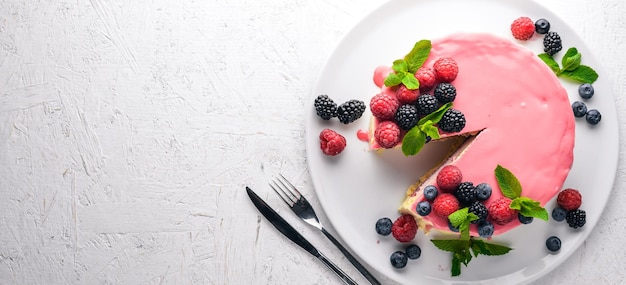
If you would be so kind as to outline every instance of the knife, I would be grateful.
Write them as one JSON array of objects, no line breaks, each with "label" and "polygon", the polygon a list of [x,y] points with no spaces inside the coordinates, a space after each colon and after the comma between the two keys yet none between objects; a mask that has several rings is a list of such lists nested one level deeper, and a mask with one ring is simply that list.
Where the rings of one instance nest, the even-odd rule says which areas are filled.
[{"label": "knife", "polygon": [[295,243],[320,260],[325,265],[341,278],[341,279],[345,284],[354,285],[359,285],[330,260],[329,260],[301,235],[277,213],[249,187],[246,187],[247,193],[253,203],[256,207],[267,219],[271,223],[283,234]]}]

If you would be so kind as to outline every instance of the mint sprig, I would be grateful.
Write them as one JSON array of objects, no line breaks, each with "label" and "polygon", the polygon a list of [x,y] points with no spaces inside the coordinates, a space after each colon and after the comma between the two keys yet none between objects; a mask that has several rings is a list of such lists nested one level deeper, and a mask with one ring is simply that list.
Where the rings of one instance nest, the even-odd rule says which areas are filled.
[{"label": "mint sprig", "polygon": [[403,83],[408,89],[414,90],[419,88],[419,82],[415,76],[415,72],[422,66],[429,56],[432,46],[430,40],[421,40],[416,43],[412,49],[403,59],[399,59],[393,62],[392,68],[394,72],[389,74],[384,81],[385,86],[389,87],[396,86]]},{"label": "mint sprig", "polygon": [[539,202],[528,197],[521,196],[522,188],[519,181],[511,171],[499,165],[496,166],[495,173],[496,179],[501,190],[504,196],[512,200],[510,208],[518,211],[522,215],[528,217],[535,217],[547,221],[548,219],[548,214],[545,208],[542,207]]},{"label": "mint sprig", "polygon": [[507,254],[512,249],[508,247],[491,243],[471,237],[469,228],[472,221],[480,219],[476,214],[468,212],[470,208],[466,207],[456,211],[448,216],[450,223],[455,227],[459,229],[460,235],[459,239],[430,240],[434,245],[441,250],[451,252],[452,256],[451,276],[459,276],[461,273],[461,264],[467,266],[473,257],[477,257],[479,254],[490,256]]},{"label": "mint sprig", "polygon": [[478,255],[494,256],[503,255],[512,250],[512,248],[505,246],[470,237],[469,239],[465,240],[461,239],[455,240],[450,239],[442,240],[430,240],[434,245],[441,250],[453,253],[452,254],[451,267],[451,276],[459,276],[461,273],[461,264],[467,266],[473,257],[478,257]]},{"label": "mint sprig", "polygon": [[598,77],[597,72],[590,67],[582,64],[582,56],[574,46],[566,51],[561,61],[561,65],[551,56],[545,53],[539,54],[538,56],[543,62],[547,64],[550,68],[557,76],[561,76],[579,83],[592,83],[596,81]]},{"label": "mint sprig", "polygon": [[440,138],[439,130],[435,125],[440,121],[446,111],[452,107],[452,101],[441,106],[439,109],[432,113],[425,116],[418,121],[417,125],[411,128],[404,136],[402,142],[402,151],[405,156],[409,156],[417,154],[422,149],[426,142],[427,136],[432,139],[436,139]]}]

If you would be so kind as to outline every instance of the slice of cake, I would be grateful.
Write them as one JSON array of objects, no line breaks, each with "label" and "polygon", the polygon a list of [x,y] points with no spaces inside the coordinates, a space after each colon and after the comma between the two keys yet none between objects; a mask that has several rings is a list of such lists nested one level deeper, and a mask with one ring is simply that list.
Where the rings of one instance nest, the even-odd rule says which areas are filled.
[{"label": "slice of cake", "polygon": [[[458,77],[450,83],[456,88],[457,95],[453,102],[453,108],[459,110],[464,114],[466,121],[464,128],[457,133],[441,133],[441,139],[461,136],[465,139],[456,144],[457,148],[428,174],[416,173],[416,183],[408,188],[406,197],[399,208],[400,212],[413,215],[421,228],[427,232],[431,230],[450,231],[447,218],[431,213],[422,217],[416,210],[417,203],[425,200],[423,193],[424,188],[429,185],[437,186],[436,176],[443,165],[455,165],[462,171],[463,180],[474,184],[487,183],[493,188],[491,197],[483,202],[486,207],[503,196],[493,171],[499,165],[508,168],[518,178],[523,189],[523,195],[539,202],[543,206],[560,191],[573,163],[573,151],[575,135],[574,121],[567,93],[552,71],[531,51],[509,40],[486,34],[455,34],[432,42],[432,49],[424,66],[432,66],[434,60],[443,57],[453,58],[457,62],[459,69]],[[394,92],[394,88],[385,87],[382,83],[391,70],[388,66],[376,69],[373,81],[381,88],[381,92]],[[520,222],[516,219],[503,225],[495,224],[495,236],[519,226]],[[380,148],[373,136],[379,120],[373,117],[370,128],[370,148],[375,150]],[[477,235],[476,224],[470,227],[471,235]]]}]

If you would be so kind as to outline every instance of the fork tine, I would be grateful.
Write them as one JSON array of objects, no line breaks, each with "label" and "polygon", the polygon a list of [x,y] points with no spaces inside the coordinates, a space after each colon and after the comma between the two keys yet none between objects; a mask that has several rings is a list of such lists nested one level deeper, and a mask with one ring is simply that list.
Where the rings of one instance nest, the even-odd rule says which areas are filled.
[{"label": "fork tine", "polygon": [[303,196],[295,186],[291,183],[281,174],[279,174],[279,175],[286,184],[288,184],[289,187],[287,187],[295,198],[299,199],[299,198]]},{"label": "fork tine", "polygon": [[[293,205],[294,201],[290,198],[287,195],[274,181],[273,183],[275,184],[269,183],[268,183],[269,185],[274,191],[281,199],[285,203],[290,207]],[[285,198],[286,196],[289,200],[289,201]],[[276,189],[280,189],[280,192]],[[279,193],[282,192],[283,194]]]}]

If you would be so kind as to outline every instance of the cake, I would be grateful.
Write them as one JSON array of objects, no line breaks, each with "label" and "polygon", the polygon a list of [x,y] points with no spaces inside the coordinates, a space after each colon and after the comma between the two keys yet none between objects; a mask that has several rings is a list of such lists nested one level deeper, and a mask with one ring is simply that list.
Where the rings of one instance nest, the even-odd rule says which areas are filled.
[{"label": "cake", "polygon": [[[452,35],[432,41],[432,49],[424,66],[432,66],[434,59],[451,56],[457,63],[460,71],[457,78],[451,82],[456,88],[457,94],[452,106],[464,113],[466,120],[465,127],[458,133],[441,133],[441,139],[459,138],[458,149],[454,150],[427,174],[416,173],[416,183],[408,187],[407,194],[399,208],[400,213],[413,215],[421,229],[428,232],[434,229],[443,232],[450,232],[448,220],[433,214],[422,216],[415,211],[419,201],[424,201],[423,188],[429,185],[436,185],[436,175],[443,165],[455,165],[463,172],[463,181],[470,181],[475,184],[488,183],[493,189],[491,197],[483,203],[487,206],[503,196],[493,171],[499,165],[507,168],[519,179],[523,190],[522,195],[537,201],[543,206],[560,191],[573,163],[573,151],[575,135],[575,123],[567,93],[553,72],[531,51],[508,39],[488,34],[465,33]],[[384,66],[376,69],[373,82],[384,92],[394,92],[394,88],[383,86],[384,79],[393,69]],[[369,144],[372,151],[380,148],[373,136],[379,119],[372,118],[369,131]],[[494,236],[504,233],[520,225],[517,219],[503,225],[495,225]],[[476,224],[470,227],[471,234],[476,236]]]}]

